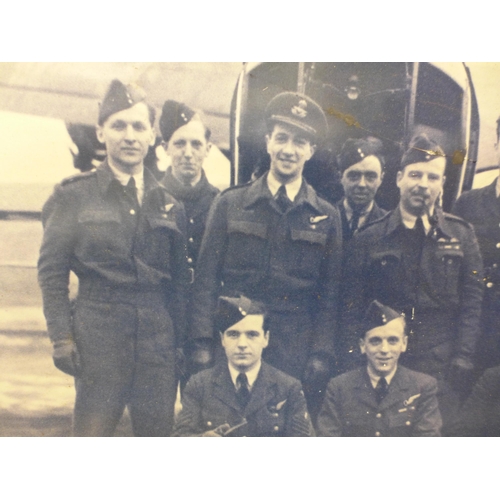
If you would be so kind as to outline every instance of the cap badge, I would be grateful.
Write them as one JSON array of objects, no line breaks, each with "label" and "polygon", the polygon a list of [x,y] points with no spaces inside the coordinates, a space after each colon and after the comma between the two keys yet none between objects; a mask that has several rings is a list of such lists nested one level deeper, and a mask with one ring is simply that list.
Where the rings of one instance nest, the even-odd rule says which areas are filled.
[{"label": "cap badge", "polygon": [[363,158],[365,157],[365,155],[362,150],[361,148],[357,148],[359,149],[357,150],[360,157]]},{"label": "cap badge", "polygon": [[329,218],[329,216],[327,215],[321,215],[319,216],[311,216],[309,220],[310,224],[315,224],[325,220]]},{"label": "cap badge", "polygon": [[300,118],[305,118],[307,115],[307,102],[303,99],[299,101],[298,105],[293,106],[291,110],[292,114]]},{"label": "cap badge", "polygon": [[164,207],[164,211],[166,212],[170,212],[170,211],[174,205],[173,203],[169,204],[166,204]]},{"label": "cap badge", "polygon": [[188,120],[184,112],[182,112],[180,116],[181,116],[181,117],[186,123]]}]

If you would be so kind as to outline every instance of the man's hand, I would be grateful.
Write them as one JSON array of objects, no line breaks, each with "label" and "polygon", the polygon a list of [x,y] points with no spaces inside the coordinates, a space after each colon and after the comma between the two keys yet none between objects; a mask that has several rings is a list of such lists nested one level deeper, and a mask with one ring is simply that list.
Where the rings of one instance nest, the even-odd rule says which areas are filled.
[{"label": "man's hand", "polygon": [[189,351],[189,370],[190,374],[196,373],[211,366],[213,358],[212,347],[212,343],[210,339],[196,339],[191,345]]},{"label": "man's hand", "polygon": [[53,360],[56,367],[65,373],[74,376],[78,376],[80,369],[80,358],[74,342],[72,339],[68,338],[69,339],[59,340],[53,343]]},{"label": "man's hand", "polygon": [[453,389],[459,393],[464,398],[470,391],[472,387],[473,379],[472,381],[473,369],[474,367],[472,362],[466,359],[459,357],[452,359],[450,364],[448,376],[448,380]]}]

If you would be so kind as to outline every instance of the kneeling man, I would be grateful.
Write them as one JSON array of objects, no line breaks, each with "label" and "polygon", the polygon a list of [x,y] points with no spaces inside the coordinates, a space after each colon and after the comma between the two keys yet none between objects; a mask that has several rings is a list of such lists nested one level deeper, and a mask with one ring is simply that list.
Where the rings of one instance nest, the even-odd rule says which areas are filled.
[{"label": "kneeling man", "polygon": [[299,381],[261,361],[263,349],[267,347],[269,340],[266,312],[263,304],[249,299],[243,296],[219,298],[215,321],[227,359],[210,369],[199,372],[191,377],[182,396],[182,409],[178,417],[174,432],[174,436],[197,436],[210,437],[233,436],[312,436],[312,427],[301,385]]},{"label": "kneeling man", "polygon": [[442,423],[437,400],[437,381],[432,377],[397,365],[400,354],[406,351],[408,339],[405,330],[406,326],[404,318],[395,311],[375,300],[370,305],[365,315],[364,334],[360,339],[361,352],[366,355],[367,365],[334,378],[329,382],[323,406],[318,419],[318,436],[439,436]]}]

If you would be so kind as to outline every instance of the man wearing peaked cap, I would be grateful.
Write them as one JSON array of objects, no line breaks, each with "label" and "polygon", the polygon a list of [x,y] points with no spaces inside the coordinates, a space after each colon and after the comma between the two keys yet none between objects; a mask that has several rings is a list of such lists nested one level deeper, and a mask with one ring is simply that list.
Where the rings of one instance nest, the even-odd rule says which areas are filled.
[{"label": "man wearing peaked cap", "polygon": [[362,322],[363,328],[359,341],[360,350],[366,357],[366,364],[362,367],[339,376],[330,381],[322,408],[318,420],[318,436],[440,436],[441,420],[437,398],[437,382],[433,377],[407,369],[399,364],[400,355],[407,350],[408,339],[405,329],[405,319],[401,314],[375,300],[369,305]]},{"label": "man wearing peaked cap", "polygon": [[353,235],[364,226],[382,217],[387,211],[379,207],[374,198],[383,180],[384,168],[384,158],[382,154],[383,145],[381,141],[373,136],[361,139],[348,139],[344,144],[338,157],[338,163],[342,176],[341,181],[344,191],[344,197],[339,201],[338,206],[342,220],[344,244],[351,239]]},{"label": "man wearing peaked cap", "polygon": [[214,367],[196,374],[190,378],[182,395],[182,409],[177,419],[174,432],[175,436],[198,436],[209,437],[234,436],[312,436],[312,428],[300,382],[262,361],[262,353],[269,343],[268,317],[265,306],[244,296],[219,297],[215,318],[215,322],[225,354],[224,358]]},{"label": "man wearing peaked cap", "polygon": [[273,97],[265,111],[267,134],[265,138],[270,159],[270,171],[252,183],[228,189],[217,198],[211,208],[197,264],[192,301],[190,336],[193,343],[214,343],[213,314],[218,296],[241,292],[251,299],[264,302],[269,311],[269,320],[273,334],[264,358],[275,367],[303,381],[311,413],[315,412],[334,361],[334,339],[336,327],[341,251],[341,224],[337,209],[319,197],[302,176],[305,163],[312,157],[327,126],[323,110],[312,100],[303,94],[286,92]]},{"label": "man wearing peaked cap", "polygon": [[411,368],[434,376],[440,385],[439,404],[444,423],[443,430],[445,434],[456,415],[460,401],[466,394],[469,387],[480,320],[482,293],[482,259],[472,225],[459,218],[443,212],[438,203],[445,180],[446,158],[438,144],[423,134],[413,140],[403,156],[396,182],[400,192],[400,201],[397,208],[354,236],[346,256],[343,300],[345,307],[343,322],[347,338],[346,358],[351,355],[362,312],[371,301],[376,299],[405,314],[408,322],[410,340],[405,364]]},{"label": "man wearing peaked cap", "polygon": [[[194,278],[194,271],[202,241],[209,209],[215,196],[219,193],[218,189],[209,183],[203,168],[203,164],[210,150],[210,130],[201,120],[199,115],[185,104],[172,100],[168,100],[164,103],[159,125],[163,140],[163,148],[171,160],[171,166],[169,166],[161,183],[172,196],[183,203],[188,221],[187,228],[187,258],[193,282]],[[188,359],[194,363],[189,371],[196,371],[199,363],[190,355]],[[193,350],[194,345],[187,345],[189,352]]]},{"label": "man wearing peaked cap", "polygon": [[[185,290],[188,279],[185,234],[186,219],[182,206],[162,188],[144,167],[144,159],[155,137],[153,129],[154,110],[147,105],[142,89],[113,80],[99,108],[97,139],[106,146],[107,158],[97,169],[67,179],[57,186],[42,210],[44,234],[38,265],[38,271],[49,335],[54,347],[53,359],[57,368],[75,377],[76,397],[72,432],[78,436],[112,436],[126,406],[129,410],[134,434],[138,436],[165,436],[171,433],[177,384],[175,371],[176,347],[183,346],[185,329]],[[70,307],[67,284],[71,270],[79,278],[79,290],[74,308]]]}]

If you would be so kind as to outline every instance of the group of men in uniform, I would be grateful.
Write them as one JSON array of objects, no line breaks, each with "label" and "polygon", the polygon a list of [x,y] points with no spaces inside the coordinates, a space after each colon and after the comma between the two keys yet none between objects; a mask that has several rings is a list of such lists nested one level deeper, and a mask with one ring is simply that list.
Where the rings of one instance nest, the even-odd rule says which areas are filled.
[{"label": "group of men in uniform", "polygon": [[[347,140],[338,157],[345,197],[335,207],[318,196],[303,176],[304,167],[326,135],[328,123],[321,107],[305,94],[282,92],[269,102],[265,112],[267,152],[270,158],[270,169],[253,182],[220,192],[208,183],[202,167],[210,148],[210,131],[196,112],[178,101],[165,101],[159,123],[164,148],[172,163],[159,183],[143,166],[149,147],[155,144],[154,115],[142,89],[113,80],[99,108],[97,139],[106,147],[107,159],[97,168],[62,181],[45,204],[42,215],[44,235],[39,262],[39,278],[56,367],[75,377],[74,435],[112,435],[126,406],[136,436],[201,435],[205,436],[240,435],[437,435],[451,427],[476,361],[475,346],[480,333],[483,274],[481,253],[471,224],[441,210],[439,200],[445,180],[446,159],[438,144],[424,136],[417,137],[403,156],[397,182],[401,197],[398,207],[387,214],[374,199],[384,177],[383,142],[373,137]],[[68,281],[71,270],[79,277],[79,294],[73,305],[68,298]],[[181,409],[174,427],[174,406],[179,378],[182,382]],[[406,367],[397,365],[402,352]]]}]

